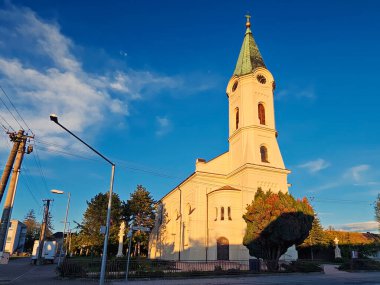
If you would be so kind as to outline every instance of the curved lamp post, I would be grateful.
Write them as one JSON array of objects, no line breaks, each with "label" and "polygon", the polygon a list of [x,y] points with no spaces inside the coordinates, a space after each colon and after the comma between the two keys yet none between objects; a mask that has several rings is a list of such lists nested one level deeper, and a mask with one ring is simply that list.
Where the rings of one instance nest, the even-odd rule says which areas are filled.
[{"label": "curved lamp post", "polygon": [[[70,192],[67,192],[68,197],[68,201],[67,204],[65,217],[64,222],[63,238],[63,242],[61,248],[60,254],[58,260],[58,266],[60,266],[61,262],[62,249],[64,248],[65,250],[65,256],[66,254],[65,239],[65,235],[67,222],[69,209],[70,203],[70,199],[71,195]],[[65,192],[60,190],[54,189],[53,188],[50,192],[54,194],[65,194]]]},{"label": "curved lamp post", "polygon": [[105,279],[105,275],[107,256],[107,250],[109,234],[110,222],[111,209],[112,203],[112,197],[114,178],[115,168],[115,164],[106,157],[92,147],[77,136],[61,124],[58,121],[58,116],[54,114],[51,114],[49,119],[62,128],[81,142],[106,161],[112,166],[111,173],[111,178],[109,194],[107,213],[106,226],[105,236],[104,239],[103,252],[101,266],[100,280],[99,283],[100,285],[104,285]]}]

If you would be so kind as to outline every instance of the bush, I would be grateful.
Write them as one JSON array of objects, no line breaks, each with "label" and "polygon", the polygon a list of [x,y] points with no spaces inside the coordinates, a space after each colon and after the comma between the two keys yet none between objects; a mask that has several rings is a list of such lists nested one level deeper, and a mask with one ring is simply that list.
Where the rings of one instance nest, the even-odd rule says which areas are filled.
[{"label": "bush", "polygon": [[58,268],[57,266],[57,270],[60,277],[85,277],[87,276],[87,272],[86,271],[80,264],[76,263],[70,263],[65,260]]},{"label": "bush", "polygon": [[339,268],[339,270],[363,270],[376,271],[380,271],[380,262],[370,259],[356,259],[348,261],[347,261],[342,264]]},{"label": "bush", "polygon": [[289,272],[305,272],[303,273],[312,272],[319,272],[323,271],[319,264],[313,262],[309,262],[301,261],[297,260],[299,261],[294,261],[289,264],[284,264],[282,265],[288,273]]}]

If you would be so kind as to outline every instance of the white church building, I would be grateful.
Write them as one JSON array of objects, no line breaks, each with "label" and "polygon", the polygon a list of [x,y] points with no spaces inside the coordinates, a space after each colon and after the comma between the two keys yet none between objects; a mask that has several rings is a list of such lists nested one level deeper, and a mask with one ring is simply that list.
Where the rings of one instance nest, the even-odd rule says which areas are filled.
[{"label": "white church building", "polygon": [[208,161],[198,158],[195,164],[195,171],[160,200],[155,225],[150,236],[149,253],[150,258],[170,260],[200,260],[204,261],[213,260],[247,260],[249,256],[248,250],[242,243],[246,228],[246,224],[242,217],[246,210],[247,204],[251,203],[258,188],[267,191],[288,193],[287,175],[291,172],[285,168],[277,140],[277,134],[275,122],[274,101],[275,82],[271,73],[266,67],[252,34],[249,16],[247,16],[246,31],[235,69],[226,89],[229,109],[229,134],[228,138],[229,150]]}]

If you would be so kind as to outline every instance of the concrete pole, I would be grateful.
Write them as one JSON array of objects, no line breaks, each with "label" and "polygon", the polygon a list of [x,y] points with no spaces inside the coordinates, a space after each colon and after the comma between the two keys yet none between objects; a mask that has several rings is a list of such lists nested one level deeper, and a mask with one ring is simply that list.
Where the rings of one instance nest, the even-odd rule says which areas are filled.
[{"label": "concrete pole", "polygon": [[14,196],[15,194],[17,182],[18,175],[22,162],[25,151],[26,138],[24,137],[20,142],[16,158],[14,165],[14,170],[13,170],[11,179],[6,198],[4,205],[3,210],[1,221],[0,232],[0,252],[3,252],[6,239],[6,234],[8,229]]},{"label": "concrete pole", "polygon": [[39,265],[43,264],[42,256],[45,238],[46,236],[46,229],[48,221],[49,216],[49,212],[50,202],[53,200],[47,199],[47,200],[43,200],[47,202],[46,203],[45,207],[44,216],[43,222],[41,228],[40,239],[38,251],[37,260],[37,264]]},{"label": "concrete pole", "polygon": [[0,204],[2,200],[2,199],[10,174],[13,165],[15,160],[16,156],[21,140],[22,137],[25,131],[21,130],[20,129],[16,137],[17,138],[15,138],[10,135],[10,136],[13,141],[13,146],[10,153],[6,164],[0,181]]},{"label": "concrete pole", "polygon": [[66,210],[65,218],[64,222],[63,239],[61,249],[58,260],[58,266],[62,265],[61,264],[61,260],[62,250],[65,250],[65,256],[66,254],[65,237],[66,228],[68,215],[70,203],[70,199],[71,195],[69,191],[68,194],[68,200]]}]

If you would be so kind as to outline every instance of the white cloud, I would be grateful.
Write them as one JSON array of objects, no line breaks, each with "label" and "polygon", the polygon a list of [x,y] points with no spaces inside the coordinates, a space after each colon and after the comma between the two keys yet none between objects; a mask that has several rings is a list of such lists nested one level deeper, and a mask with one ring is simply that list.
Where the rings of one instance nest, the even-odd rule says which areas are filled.
[{"label": "white cloud", "polygon": [[316,97],[315,93],[314,88],[309,87],[304,89],[296,88],[291,87],[291,88],[286,89],[282,89],[275,93],[275,99],[278,100],[283,100],[292,98],[314,100]]},{"label": "white cloud", "polygon": [[330,166],[330,163],[329,163],[323,159],[320,158],[315,160],[307,162],[298,166],[298,167],[307,169],[310,173],[315,173],[327,168],[328,167]]},{"label": "white cloud", "polygon": [[170,120],[166,117],[161,117],[157,116],[156,119],[157,128],[156,133],[157,136],[162,136],[170,132],[172,128],[172,124]]},{"label": "white cloud", "polygon": [[379,223],[375,221],[367,221],[365,222],[361,222],[345,224],[343,225],[337,226],[338,229],[344,230],[357,232],[361,232],[378,231],[379,229]]},{"label": "white cloud", "polygon": [[137,71],[129,70],[128,73],[120,72],[122,71],[117,72],[112,80],[109,85],[114,91],[123,93],[127,93],[131,100],[142,99],[143,97],[155,95],[165,89],[177,89],[182,87],[182,80],[178,78],[166,76],[161,76],[149,71]]},{"label": "white cloud", "polygon": [[[167,76],[162,76],[149,71],[119,70],[97,74],[87,72],[82,66],[81,60],[74,55],[75,43],[60,32],[60,25],[42,20],[30,9],[7,5],[5,9],[0,10],[0,83],[6,91],[34,132],[38,137],[49,136],[51,141],[55,141],[62,134],[61,130],[49,122],[49,113],[56,113],[68,128],[75,132],[80,133],[86,130],[86,135],[91,127],[100,127],[104,124],[111,124],[113,118],[120,120],[124,117],[129,115],[129,106],[131,101],[138,100],[162,90],[177,88],[179,81]],[[15,130],[19,128],[7,112],[0,108],[3,115]]]},{"label": "white cloud", "polygon": [[361,164],[363,165],[359,165],[349,168],[344,175],[345,178],[348,178],[354,180],[355,182],[359,182],[363,179],[363,175],[370,169],[370,166],[366,164]]}]

